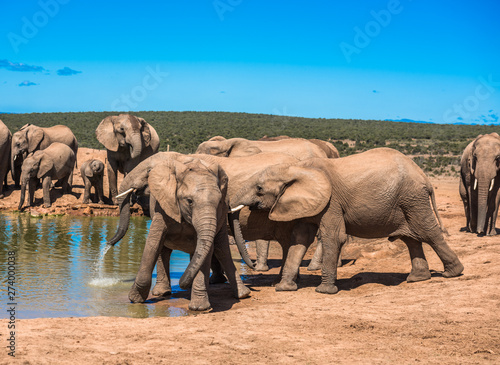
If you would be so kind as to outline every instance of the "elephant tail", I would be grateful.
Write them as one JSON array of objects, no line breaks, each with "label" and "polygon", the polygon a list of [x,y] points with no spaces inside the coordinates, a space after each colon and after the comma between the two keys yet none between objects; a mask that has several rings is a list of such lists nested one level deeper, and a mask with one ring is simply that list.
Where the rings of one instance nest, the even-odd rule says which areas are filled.
[{"label": "elephant tail", "polygon": [[435,193],[431,183],[427,179],[427,188],[430,198],[433,210],[438,221],[441,231],[447,236],[449,236],[449,232],[447,230],[444,226],[439,213],[438,210],[435,197]]}]

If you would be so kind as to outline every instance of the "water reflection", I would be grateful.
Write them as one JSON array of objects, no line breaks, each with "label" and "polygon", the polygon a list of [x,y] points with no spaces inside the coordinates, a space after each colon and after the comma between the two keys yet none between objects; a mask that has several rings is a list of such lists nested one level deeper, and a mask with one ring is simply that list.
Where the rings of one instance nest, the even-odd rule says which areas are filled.
[{"label": "water reflection", "polygon": [[[0,238],[3,243],[0,247],[0,273],[2,280],[2,297],[6,297],[6,267],[8,251],[16,251],[17,318],[61,317],[74,316],[126,316],[130,317],[175,316],[186,315],[186,311],[175,307],[175,299],[140,305],[128,303],[128,292],[138,270],[150,220],[142,217],[131,218],[130,227],[126,236],[104,256],[100,270],[99,277],[104,280],[111,281],[114,285],[105,286],[91,281],[96,278],[95,265],[105,241],[115,233],[118,223],[118,218],[108,217],[52,217],[34,218],[27,214],[0,214]],[[178,281],[189,261],[189,255],[174,250],[171,266],[173,291],[179,291]],[[3,312],[0,318],[7,318]]]}]

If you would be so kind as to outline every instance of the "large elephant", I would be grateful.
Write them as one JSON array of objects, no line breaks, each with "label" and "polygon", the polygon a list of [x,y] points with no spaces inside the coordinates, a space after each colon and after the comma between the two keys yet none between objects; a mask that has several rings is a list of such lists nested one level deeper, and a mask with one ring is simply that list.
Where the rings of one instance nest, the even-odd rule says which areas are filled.
[{"label": "large elephant", "polygon": [[116,198],[117,192],[117,172],[119,171],[125,175],[129,172],[142,161],[159,151],[159,138],[154,128],[143,119],[129,114],[121,114],[117,116],[109,116],[102,120],[96,130],[96,136],[98,140],[107,149],[107,167],[110,199],[116,204],[118,203]]},{"label": "large elephant", "polygon": [[142,162],[127,175],[120,186],[120,222],[117,233],[108,243],[113,245],[120,240],[127,231],[130,215],[129,195],[133,191],[140,194],[149,187],[154,212],[139,271],[129,294],[129,299],[135,303],[145,301],[149,293],[153,269],[157,260],[157,283],[152,291],[154,295],[170,294],[169,262],[171,250],[176,249],[190,253],[192,258],[179,283],[182,289],[192,285],[192,293],[189,308],[193,310],[205,310],[210,308],[207,290],[212,252],[218,258],[229,280],[236,298],[248,297],[251,291],[243,285],[232,260],[229,246],[227,230],[227,206],[226,197],[228,180],[224,171],[216,163],[209,163],[173,152],[162,152],[150,157]]},{"label": "large elephant", "polygon": [[45,149],[29,155],[23,162],[21,176],[21,193],[19,205],[19,210],[21,210],[24,203],[25,197],[26,187],[29,186],[29,193],[28,206],[32,206],[34,202],[34,195],[39,179],[42,179],[44,204],[47,208],[51,206],[50,193],[51,184],[52,180],[59,180],[65,193],[71,193],[71,181],[76,158],[75,154],[71,148],[64,143],[55,142]]},{"label": "large elephant", "polygon": [[464,204],[466,219],[466,228],[468,231],[480,234],[495,235],[497,234],[495,226],[500,202],[500,136],[496,133],[492,133],[485,135],[480,135],[466,147],[461,159],[461,175],[459,191]]},{"label": "large elephant", "polygon": [[97,159],[86,160],[81,166],[80,169],[82,179],[84,183],[84,187],[83,204],[88,204],[90,200],[91,188],[94,187],[96,195],[98,199],[98,204],[104,204],[103,184],[104,174],[104,166],[103,162]]},{"label": "large elephant", "polygon": [[44,128],[30,124],[26,124],[18,131],[13,134],[12,139],[11,162],[11,167],[12,177],[16,186],[18,186],[20,177],[22,163],[28,153],[32,153],[36,151],[45,149],[55,142],[59,142],[67,145],[73,150],[75,157],[77,156],[78,144],[76,138],[69,127],[62,125],[57,125],[52,127]]},{"label": "large elephant", "polygon": [[262,216],[274,222],[271,230],[288,254],[282,270],[281,282],[276,286],[276,290],[297,290],[296,279],[300,263],[308,246],[313,242],[315,236],[318,232],[323,244],[322,281],[316,292],[333,294],[339,291],[336,286],[338,254],[349,235],[365,238],[378,238],[387,237],[391,240],[402,239],[409,249],[412,266],[411,272],[407,278],[408,283],[432,278],[422,247],[422,242],[429,243],[444,264],[443,278],[458,276],[463,270],[463,266],[455,253],[450,249],[443,236],[442,225],[437,209],[432,185],[421,169],[408,157],[395,150],[387,148],[378,148],[366,152],[338,159],[314,159],[293,164],[270,167],[252,176],[233,199],[233,204],[241,204],[254,208],[255,216],[250,215],[247,227],[263,223]]},{"label": "large elephant", "polygon": [[305,139],[297,138],[292,138],[273,141],[254,141],[241,138],[236,138],[226,139],[223,137],[217,136],[200,144],[196,150],[196,154],[207,154],[222,157],[238,157],[249,156],[264,152],[269,152],[286,153],[291,155],[300,160],[303,160],[315,157],[321,157],[326,158],[327,154],[317,145]]},{"label": "large elephant", "polygon": [[0,154],[2,157],[0,160],[0,199],[4,197],[3,191],[4,187],[7,188],[7,175],[9,168],[9,163],[11,151],[11,140],[12,136],[11,133],[5,124],[0,120]]}]

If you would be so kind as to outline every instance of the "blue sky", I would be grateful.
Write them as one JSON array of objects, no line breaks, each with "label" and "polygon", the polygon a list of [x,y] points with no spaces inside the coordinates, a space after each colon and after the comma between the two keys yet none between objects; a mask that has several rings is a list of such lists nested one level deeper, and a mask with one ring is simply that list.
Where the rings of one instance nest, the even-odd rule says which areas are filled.
[{"label": "blue sky", "polygon": [[442,123],[500,123],[500,1],[435,1],[425,0],[355,1],[269,1],[257,0],[127,1],[40,0],[36,1],[2,1],[0,17],[0,112],[118,111],[161,110],[227,111],[328,118],[409,119]]}]

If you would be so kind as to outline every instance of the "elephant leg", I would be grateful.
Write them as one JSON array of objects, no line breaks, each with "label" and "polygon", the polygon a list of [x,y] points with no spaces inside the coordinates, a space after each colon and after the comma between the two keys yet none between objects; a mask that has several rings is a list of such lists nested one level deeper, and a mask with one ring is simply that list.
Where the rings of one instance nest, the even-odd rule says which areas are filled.
[{"label": "elephant leg", "polygon": [[267,271],[269,270],[268,263],[267,264],[270,242],[271,241],[263,240],[256,240],[255,242],[256,248],[257,260],[255,264],[255,271]]},{"label": "elephant leg", "polygon": [[109,186],[109,197],[112,201],[114,205],[118,205],[118,201],[116,198],[117,193],[118,195],[117,183],[117,179],[118,163],[115,161],[108,158],[107,163],[108,180]]},{"label": "elephant leg", "polygon": [[422,243],[414,239],[407,237],[402,237],[403,242],[404,241],[408,248],[411,260],[412,270],[407,278],[407,282],[416,282],[420,281],[429,280],[431,277],[428,264],[422,247]]},{"label": "elephant leg", "polygon": [[139,270],[133,285],[129,293],[129,298],[132,303],[143,303],[147,298],[151,285],[153,269],[158,259],[167,230],[167,227],[161,214],[158,213],[153,216],[143,253]]},{"label": "elephant leg", "polygon": [[324,216],[323,219],[328,225],[322,223],[320,230],[320,235],[322,239],[323,251],[323,260],[321,284],[316,288],[316,292],[327,294],[335,294],[339,291],[336,285],[338,262],[342,246],[346,243],[348,237],[346,233],[344,221],[339,213],[339,217]]},{"label": "elephant leg", "polygon": [[467,190],[463,181],[460,177],[459,191],[464,207],[465,214],[466,220],[466,231],[470,232],[471,230],[470,208],[470,199],[468,193],[467,195]]},{"label": "elephant leg", "polygon": [[215,238],[214,255],[220,263],[227,276],[233,292],[233,297],[240,299],[248,297],[250,294],[250,289],[244,285],[232,259],[227,232],[227,228],[225,225],[224,228],[219,231]]},{"label": "elephant leg", "polygon": [[152,294],[156,296],[166,296],[171,294],[171,288],[170,271],[169,267],[172,250],[169,248],[163,245],[159,256],[156,264],[157,272],[157,277],[155,286],[153,287]]},{"label": "elephant leg", "polygon": [[307,269],[309,271],[313,271],[320,270],[322,265],[322,261],[323,249],[321,241],[318,238],[317,243],[316,250]]},{"label": "elephant leg", "polygon": [[280,242],[282,249],[282,259],[280,271],[276,279],[273,281],[272,286],[276,286],[281,281],[283,274],[284,265],[285,265],[287,259],[290,246],[289,243],[284,244]]},{"label": "elephant leg", "polygon": [[211,308],[210,302],[208,296],[207,290],[209,283],[210,270],[211,260],[214,250],[214,246],[212,245],[209,253],[206,260],[202,265],[199,271],[195,277],[193,281],[191,292],[191,299],[188,308],[194,311],[202,311],[207,310]]},{"label": "elephant leg", "polygon": [[299,223],[294,226],[291,237],[291,243],[287,255],[286,260],[283,265],[281,281],[276,286],[276,291],[294,291],[298,289],[297,282],[300,265],[308,248],[314,240],[315,235],[317,230],[315,225]]},{"label": "elephant leg", "polygon": [[51,183],[51,178],[50,176],[46,176],[43,180],[43,194],[44,206],[47,208],[51,207],[50,191]]},{"label": "elephant leg", "polygon": [[39,179],[35,178],[33,180],[33,178],[29,180],[29,187],[28,202],[28,206],[33,206],[34,204],[35,191],[36,191],[38,183],[39,183]]},{"label": "elephant leg", "polygon": [[98,203],[100,204],[104,204],[103,184],[103,179],[101,176],[95,187],[96,192],[98,196]]},{"label": "elephant leg", "polygon": [[500,207],[500,189],[497,189],[496,195],[496,199],[494,208],[492,216],[491,227],[490,232],[487,234],[491,236],[497,234],[496,229],[496,222],[498,214],[498,211]]},{"label": "elephant leg", "polygon": [[85,185],[84,189],[83,204],[88,204],[90,199],[91,184],[90,180],[86,177],[84,177],[84,183]]},{"label": "elephant leg", "polygon": [[218,258],[215,254],[212,258],[211,267],[212,274],[210,277],[210,284],[214,284],[225,283],[227,280],[226,276],[224,275],[224,271],[220,262]]}]

